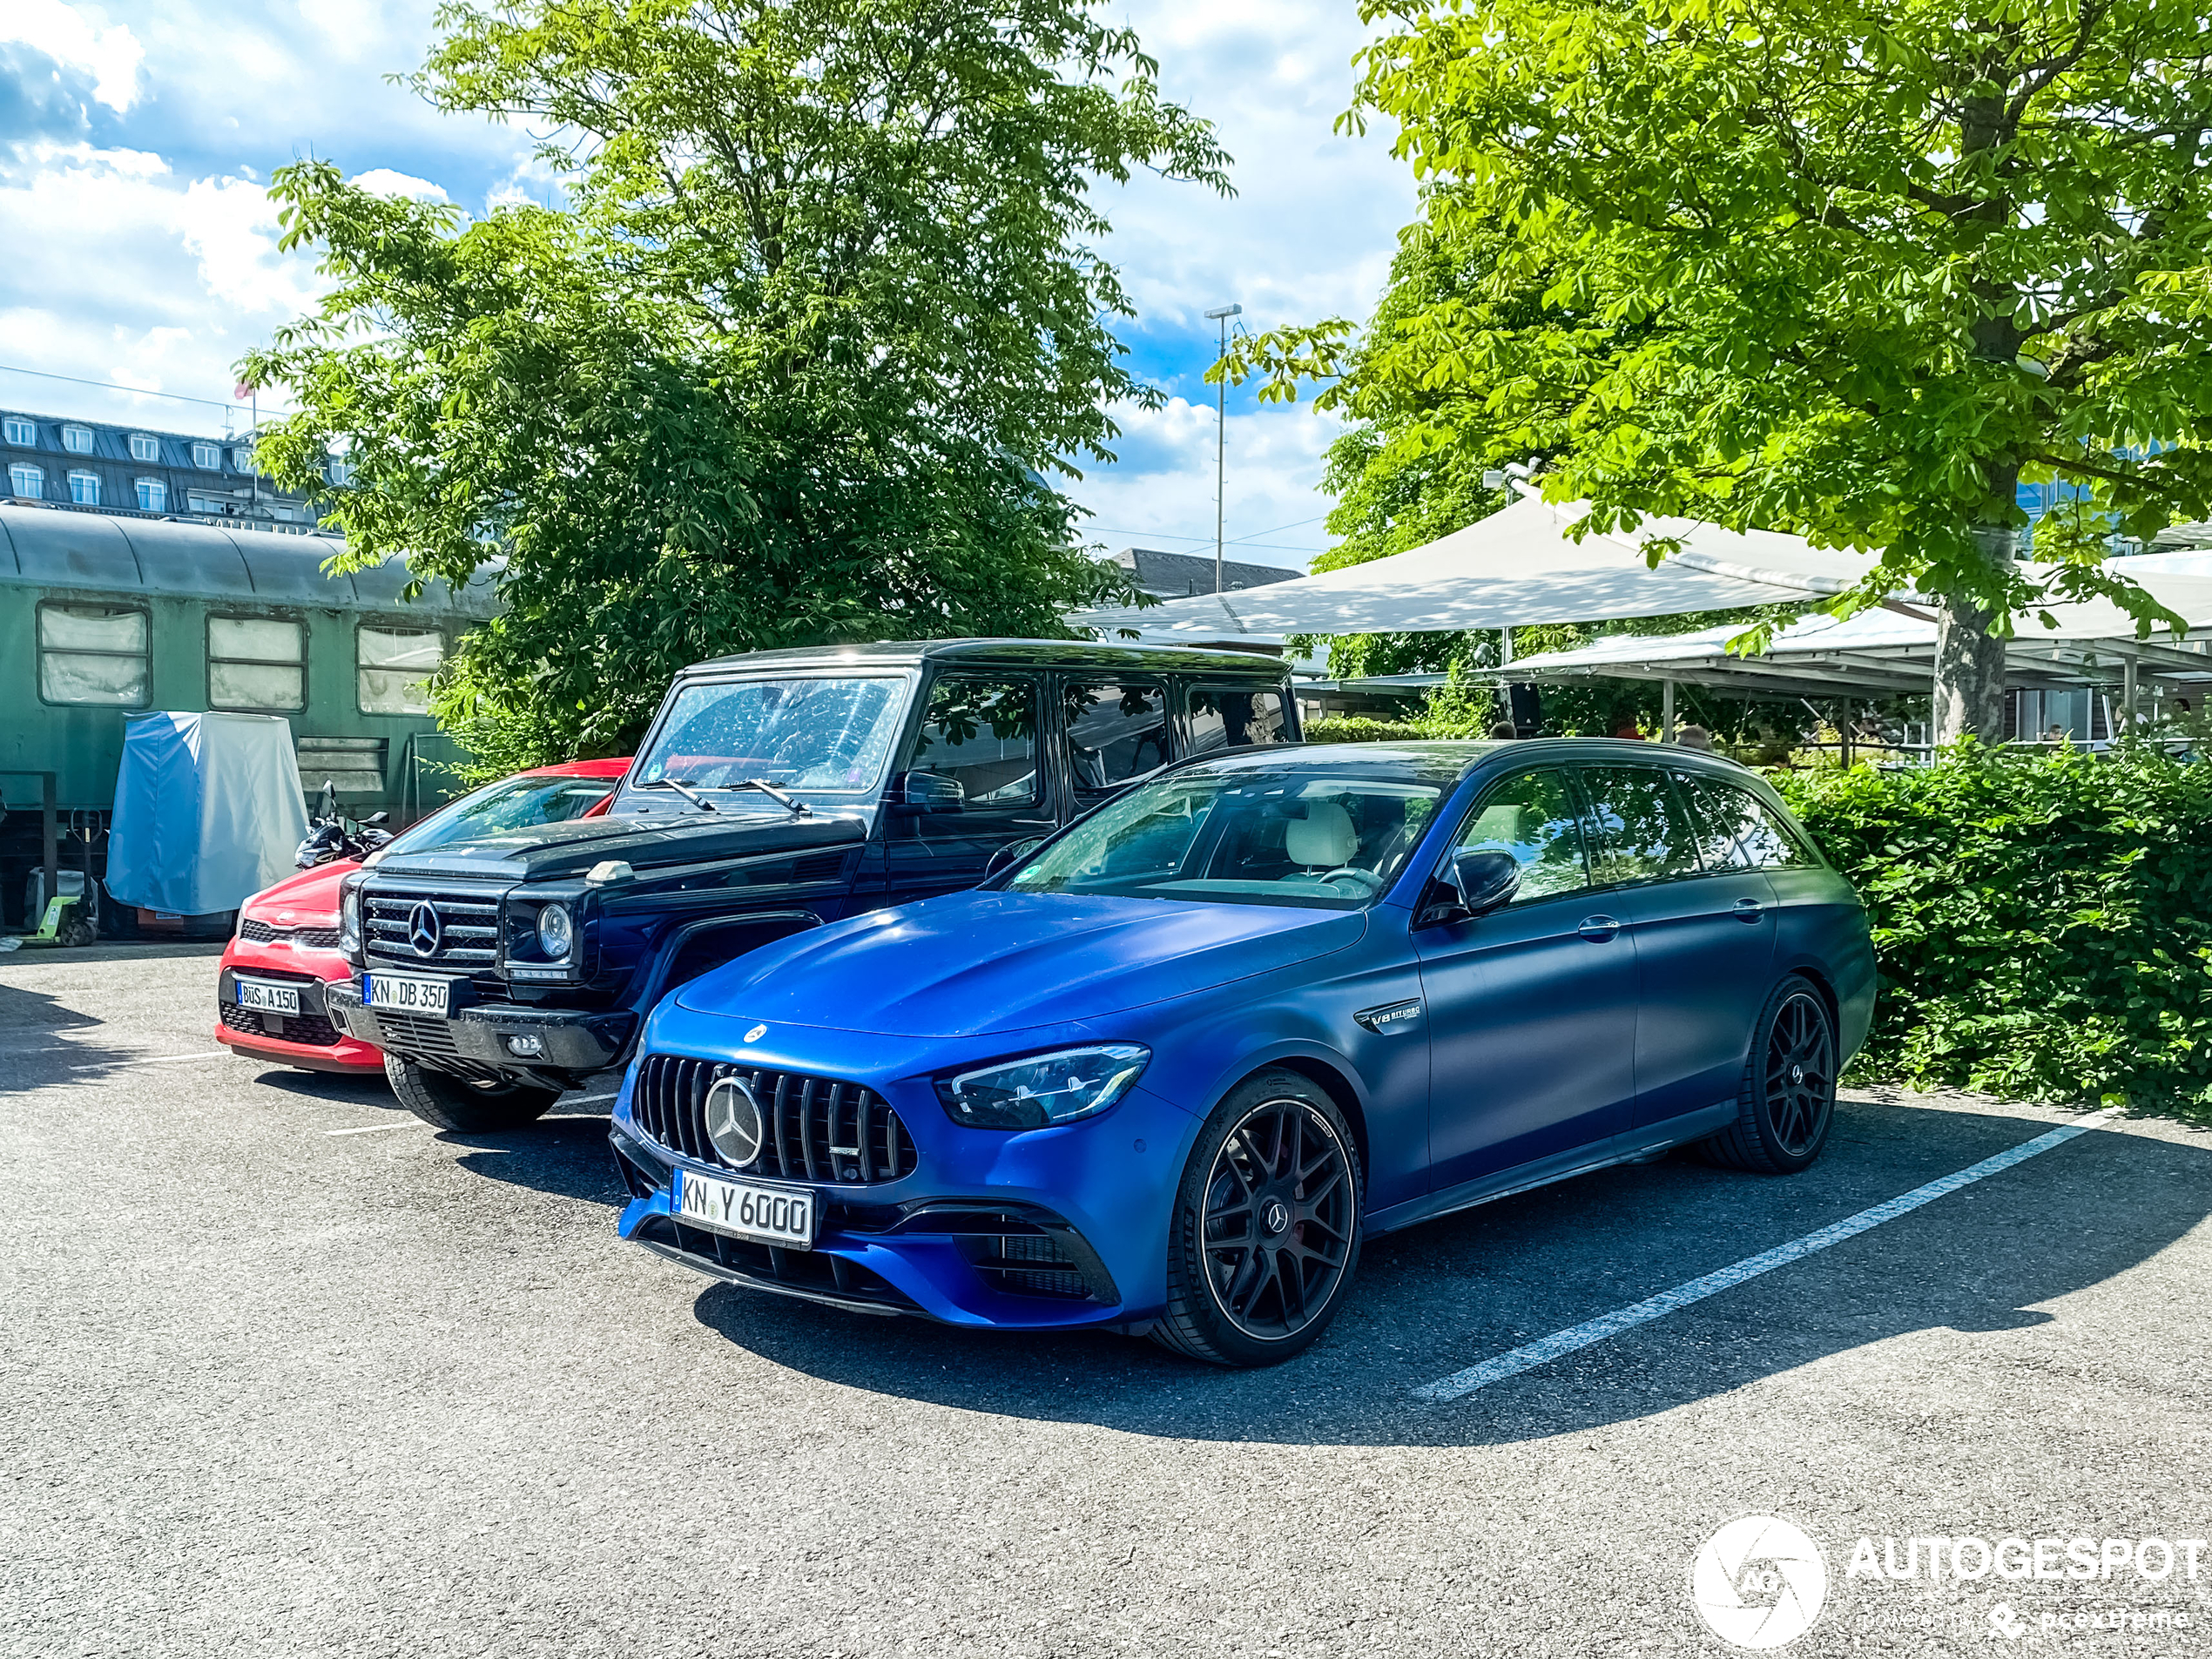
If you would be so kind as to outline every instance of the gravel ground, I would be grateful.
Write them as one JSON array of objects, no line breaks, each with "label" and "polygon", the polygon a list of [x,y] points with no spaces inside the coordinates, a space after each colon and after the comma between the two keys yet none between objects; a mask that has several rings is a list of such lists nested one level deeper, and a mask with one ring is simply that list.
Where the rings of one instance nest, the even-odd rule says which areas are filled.
[{"label": "gravel ground", "polygon": [[[1349,1310],[1317,1348],[1277,1371],[1222,1374],[1115,1337],[1009,1339],[847,1315],[709,1283],[619,1243],[602,1102],[575,1098],[529,1133],[473,1138],[435,1134],[399,1110],[381,1084],[317,1078],[212,1053],[213,949],[141,947],[0,956],[0,1086],[8,1200],[0,1218],[0,1652],[26,1655],[979,1656],[1728,1653],[1693,1604],[1692,1559],[1722,1522],[1749,1511],[1789,1519],[1825,1554],[1824,1604],[1790,1653],[2202,1652],[2212,1647],[2212,1548],[2188,1575],[2013,1580],[1874,1576],[1857,1541],[1909,1537],[2189,1539],[2209,1536],[2212,1139],[2164,1120],[2117,1121],[1812,1257],[1447,1405],[1424,1403],[1417,1386],[1800,1236],[2033,1137],[2068,1114],[1966,1097],[1851,1095],[1822,1163],[1796,1180],[1758,1179],[1671,1158],[1522,1196],[1373,1244]],[[2062,1632],[2045,1622],[2116,1614],[2140,1628]]]}]

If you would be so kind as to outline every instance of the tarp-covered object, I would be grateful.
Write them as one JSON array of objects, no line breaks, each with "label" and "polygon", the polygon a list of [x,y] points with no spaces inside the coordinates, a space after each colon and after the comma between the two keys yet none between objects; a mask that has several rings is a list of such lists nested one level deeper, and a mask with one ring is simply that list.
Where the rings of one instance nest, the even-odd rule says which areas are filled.
[{"label": "tarp-covered object", "polygon": [[118,901],[165,913],[200,916],[235,910],[249,897],[292,871],[298,845],[307,833],[306,814],[289,724],[280,716],[163,711],[131,716],[126,724],[108,853],[107,890]]}]

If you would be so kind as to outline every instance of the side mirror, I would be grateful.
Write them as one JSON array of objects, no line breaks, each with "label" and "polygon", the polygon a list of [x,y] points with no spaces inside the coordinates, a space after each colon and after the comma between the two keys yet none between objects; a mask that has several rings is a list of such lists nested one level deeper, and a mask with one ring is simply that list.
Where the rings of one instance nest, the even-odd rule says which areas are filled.
[{"label": "side mirror", "polygon": [[966,799],[965,788],[958,779],[927,772],[908,772],[896,780],[890,796],[891,803],[926,813],[961,811]]},{"label": "side mirror", "polygon": [[1441,881],[1431,885],[1431,901],[1423,907],[1417,921],[1418,926],[1432,926],[1477,917],[1501,906],[1510,900],[1520,886],[1521,867],[1512,855],[1501,851],[1463,850],[1454,853]]},{"label": "side mirror", "polygon": [[993,853],[986,867],[983,879],[987,880],[1023,862],[1042,845],[1042,837],[1032,837],[1004,846]]},{"label": "side mirror", "polygon": [[327,819],[335,818],[337,814],[337,794],[334,779],[325,779],[319,799],[318,816]]}]

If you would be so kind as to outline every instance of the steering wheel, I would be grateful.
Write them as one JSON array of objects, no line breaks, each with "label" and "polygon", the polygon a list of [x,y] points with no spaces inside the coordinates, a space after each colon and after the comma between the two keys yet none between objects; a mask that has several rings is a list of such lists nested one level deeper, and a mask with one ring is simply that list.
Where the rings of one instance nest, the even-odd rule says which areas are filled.
[{"label": "steering wheel", "polygon": [[1318,879],[1325,884],[1348,879],[1361,887],[1367,895],[1379,891],[1384,884],[1382,879],[1373,873],[1357,867],[1346,866],[1327,872]]}]

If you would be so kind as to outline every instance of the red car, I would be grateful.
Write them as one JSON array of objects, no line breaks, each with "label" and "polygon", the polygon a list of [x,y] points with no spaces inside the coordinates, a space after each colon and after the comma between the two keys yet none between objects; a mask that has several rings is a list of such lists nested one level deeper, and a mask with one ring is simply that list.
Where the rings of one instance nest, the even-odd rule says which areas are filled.
[{"label": "red car", "polygon": [[[220,961],[216,1038],[245,1056],[316,1071],[383,1076],[383,1055],[328,1020],[321,995],[324,982],[352,978],[354,970],[338,946],[340,884],[358,863],[342,860],[300,873],[252,897],[241,908],[237,930]],[[628,771],[628,759],[576,762],[524,772],[456,799],[402,833],[391,845],[417,850],[525,825],[555,822],[604,813],[612,798],[607,786]]]}]

